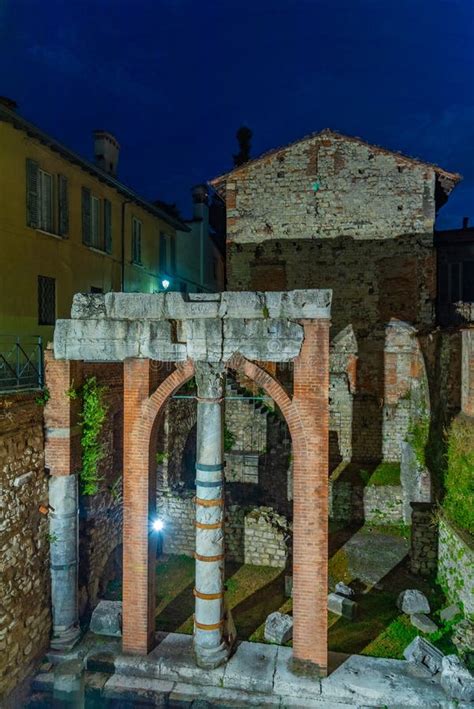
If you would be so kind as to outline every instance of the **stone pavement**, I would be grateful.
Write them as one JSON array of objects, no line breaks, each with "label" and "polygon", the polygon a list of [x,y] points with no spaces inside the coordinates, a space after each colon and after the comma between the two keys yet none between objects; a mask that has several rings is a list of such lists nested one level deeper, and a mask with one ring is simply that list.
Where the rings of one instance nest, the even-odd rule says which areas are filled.
[{"label": "stone pavement", "polygon": [[[211,707],[240,707],[255,706],[342,709],[346,707],[386,707],[392,709],[423,707],[450,709],[453,705],[448,699],[438,681],[407,662],[397,660],[330,654],[331,672],[327,678],[319,679],[298,676],[290,672],[291,648],[257,643],[241,642],[236,651],[227,664],[213,670],[202,670],[196,666],[192,649],[192,636],[159,633],[159,644],[146,658],[120,654],[115,643],[96,644],[91,647],[90,634],[74,652],[74,657],[82,659],[86,668],[86,684],[101,696],[101,706],[107,707],[120,700],[133,706],[136,701],[155,706],[188,706],[195,700],[207,701]],[[34,686],[36,690],[52,691],[54,683],[54,672],[37,675]],[[54,654],[49,657],[56,662],[66,659],[65,655]]]}]

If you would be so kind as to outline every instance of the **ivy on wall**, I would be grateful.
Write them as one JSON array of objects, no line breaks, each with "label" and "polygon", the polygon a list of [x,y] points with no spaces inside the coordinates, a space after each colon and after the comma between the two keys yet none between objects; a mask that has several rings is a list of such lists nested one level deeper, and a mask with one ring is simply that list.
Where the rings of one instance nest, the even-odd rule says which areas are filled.
[{"label": "ivy on wall", "polygon": [[99,464],[105,455],[104,447],[101,438],[101,434],[109,406],[104,402],[104,397],[107,387],[97,383],[96,377],[89,377],[78,392],[73,387],[66,392],[67,397],[74,399],[80,396],[82,400],[82,408],[79,415],[80,425],[82,429],[81,441],[82,455],[82,464],[80,475],[81,494],[88,496],[98,494],[102,479],[99,473]]}]

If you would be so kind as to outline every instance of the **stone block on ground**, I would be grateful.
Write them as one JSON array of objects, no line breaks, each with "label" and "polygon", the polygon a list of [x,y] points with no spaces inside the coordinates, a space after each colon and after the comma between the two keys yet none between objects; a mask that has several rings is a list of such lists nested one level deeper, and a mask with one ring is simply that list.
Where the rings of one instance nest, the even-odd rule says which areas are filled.
[{"label": "stone block on ground", "polygon": [[434,632],[439,629],[435,622],[423,613],[414,613],[410,615],[410,618],[412,625],[422,632],[429,634]]},{"label": "stone block on ground", "polygon": [[474,702],[474,677],[461,660],[455,655],[448,655],[443,658],[441,673],[441,685],[449,697],[458,701],[469,702]]},{"label": "stone block on ground", "polygon": [[355,597],[355,592],[351,587],[347,585],[343,582],[338,582],[335,587],[335,592],[340,595],[344,596],[348,598],[352,598]]},{"label": "stone block on ground", "polygon": [[442,660],[445,655],[429,642],[418,635],[405,649],[403,653],[406,660],[426,669],[432,674],[436,674],[441,668]]},{"label": "stone block on ground", "polygon": [[397,600],[397,607],[403,612],[409,615],[416,613],[430,613],[430,606],[427,598],[421,591],[414,589],[408,589],[402,592],[401,592]]},{"label": "stone block on ground", "polygon": [[117,637],[122,635],[122,601],[117,601],[101,600],[93,611],[90,626],[90,630],[96,634]]},{"label": "stone block on ground", "polygon": [[266,618],[264,634],[265,641],[282,645],[291,640],[293,628],[293,620],[291,616],[277,612],[273,612]]},{"label": "stone block on ground", "polygon": [[357,607],[357,603],[348,598],[337,593],[330,593],[328,596],[328,610],[347,619],[352,620],[355,618]]},{"label": "stone block on ground", "polygon": [[459,614],[461,614],[461,610],[458,604],[452,604],[442,609],[439,614],[441,620],[446,622],[452,620]]}]

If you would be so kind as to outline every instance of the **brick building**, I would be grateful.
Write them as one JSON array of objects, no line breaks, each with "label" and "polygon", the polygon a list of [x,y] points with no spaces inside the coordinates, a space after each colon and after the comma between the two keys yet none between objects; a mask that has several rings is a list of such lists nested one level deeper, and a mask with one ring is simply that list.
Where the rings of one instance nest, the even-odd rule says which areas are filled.
[{"label": "brick building", "polygon": [[[387,413],[387,389],[391,390],[391,405],[393,410],[393,376],[388,382],[387,340],[393,340],[393,328],[399,320],[421,330],[433,324],[436,293],[436,263],[433,245],[434,218],[461,177],[437,167],[329,130],[325,130],[263,155],[211,181],[212,185],[225,200],[227,211],[227,288],[231,290],[282,290],[298,288],[333,288],[331,343],[331,457],[336,460],[359,460],[398,459],[403,426],[387,425],[387,417],[394,421],[398,414]],[[405,353],[410,356],[409,335]]]}]

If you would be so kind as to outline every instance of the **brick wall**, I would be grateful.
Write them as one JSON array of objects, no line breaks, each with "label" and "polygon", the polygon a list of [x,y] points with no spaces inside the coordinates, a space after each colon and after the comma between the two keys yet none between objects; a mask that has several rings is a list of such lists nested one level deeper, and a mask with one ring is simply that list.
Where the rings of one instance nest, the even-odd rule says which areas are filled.
[{"label": "brick wall", "polygon": [[0,699],[24,678],[32,661],[48,647],[51,628],[48,523],[47,516],[40,513],[39,507],[48,505],[48,484],[44,464],[43,419],[43,408],[35,402],[39,392],[6,395],[0,396],[0,555],[1,561],[0,584]]},{"label": "brick wall", "polygon": [[331,319],[331,355],[330,454],[332,459],[400,460],[400,441],[407,426],[405,412],[394,403],[391,410],[382,411],[385,392],[385,326],[392,318],[423,326],[433,324],[435,288],[435,263],[433,245],[436,176],[432,167],[408,161],[401,156],[378,150],[360,141],[326,133],[298,142],[244,166],[227,177],[225,183],[227,207],[227,266],[228,288],[234,290],[253,290],[313,288],[333,288]]}]

